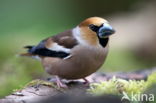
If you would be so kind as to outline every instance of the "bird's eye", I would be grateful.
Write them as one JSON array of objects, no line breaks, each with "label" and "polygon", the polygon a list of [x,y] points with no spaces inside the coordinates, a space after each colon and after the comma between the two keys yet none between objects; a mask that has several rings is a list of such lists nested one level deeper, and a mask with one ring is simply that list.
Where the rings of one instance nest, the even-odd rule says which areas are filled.
[{"label": "bird's eye", "polygon": [[99,29],[99,27],[93,24],[90,24],[89,27],[92,31],[97,32]]}]

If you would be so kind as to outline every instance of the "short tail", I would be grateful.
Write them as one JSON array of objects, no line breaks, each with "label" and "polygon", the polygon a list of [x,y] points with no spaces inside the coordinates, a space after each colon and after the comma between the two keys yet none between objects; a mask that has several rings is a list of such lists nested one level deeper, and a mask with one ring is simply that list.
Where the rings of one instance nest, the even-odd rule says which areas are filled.
[{"label": "short tail", "polygon": [[33,52],[32,54],[32,49],[36,46],[26,46],[23,48],[28,49],[27,52],[28,53],[22,53],[18,55],[20,56],[34,56]]},{"label": "short tail", "polygon": [[30,49],[31,49],[35,46],[26,46],[23,48]]},{"label": "short tail", "polygon": [[18,55],[21,56],[31,57],[40,61],[41,59],[41,57],[35,54],[34,53],[34,52],[36,48],[36,46],[25,46],[24,48],[28,49],[27,52],[28,53],[22,53]]},{"label": "short tail", "polygon": [[19,54],[19,56],[33,56],[33,54],[27,53],[23,53]]}]

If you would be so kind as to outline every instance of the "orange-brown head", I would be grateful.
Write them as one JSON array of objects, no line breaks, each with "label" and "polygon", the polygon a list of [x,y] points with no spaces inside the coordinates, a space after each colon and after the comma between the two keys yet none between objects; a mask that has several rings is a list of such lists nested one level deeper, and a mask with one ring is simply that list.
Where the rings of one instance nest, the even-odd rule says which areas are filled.
[{"label": "orange-brown head", "polygon": [[115,30],[109,25],[108,21],[102,18],[98,17],[91,17],[85,20],[79,24],[80,31],[82,35],[81,34],[82,39],[86,40],[89,44],[93,45],[97,45],[99,43],[99,39],[102,38],[106,38],[115,32]]}]

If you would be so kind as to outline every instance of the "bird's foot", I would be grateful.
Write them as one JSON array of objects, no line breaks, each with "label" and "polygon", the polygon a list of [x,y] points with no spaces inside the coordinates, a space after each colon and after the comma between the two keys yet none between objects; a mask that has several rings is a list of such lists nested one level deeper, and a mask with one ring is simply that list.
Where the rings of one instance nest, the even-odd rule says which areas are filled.
[{"label": "bird's foot", "polygon": [[57,83],[58,88],[67,88],[69,87],[65,84],[61,82],[57,82],[59,81],[55,82]]},{"label": "bird's foot", "polygon": [[58,88],[68,88],[68,87],[64,82],[63,84],[58,76],[56,76],[56,81]]},{"label": "bird's foot", "polygon": [[85,78],[82,79],[86,82],[84,82],[85,86],[89,86],[89,81]]}]

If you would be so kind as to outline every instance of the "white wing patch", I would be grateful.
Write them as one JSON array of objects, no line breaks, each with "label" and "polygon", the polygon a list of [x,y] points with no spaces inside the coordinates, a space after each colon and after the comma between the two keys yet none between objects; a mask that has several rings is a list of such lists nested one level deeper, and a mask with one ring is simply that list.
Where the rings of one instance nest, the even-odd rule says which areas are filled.
[{"label": "white wing patch", "polygon": [[62,51],[68,53],[70,53],[71,50],[62,46],[57,44],[58,43],[53,43],[51,47],[49,48],[47,48],[47,49],[55,51]]},{"label": "white wing patch", "polygon": [[72,55],[70,55],[68,56],[62,59],[64,59],[64,60],[68,59],[72,57]]}]

